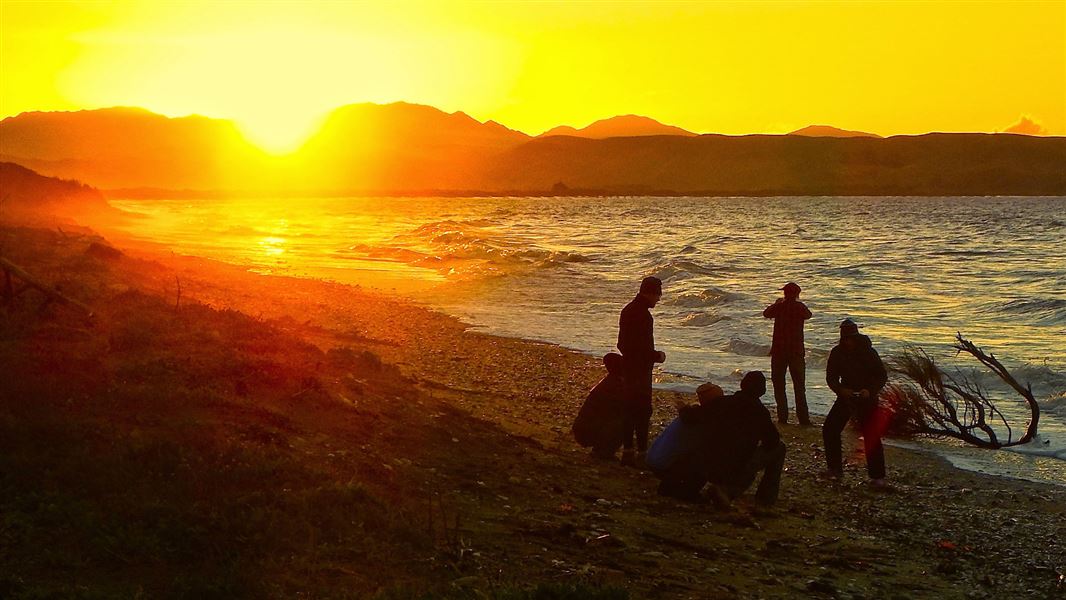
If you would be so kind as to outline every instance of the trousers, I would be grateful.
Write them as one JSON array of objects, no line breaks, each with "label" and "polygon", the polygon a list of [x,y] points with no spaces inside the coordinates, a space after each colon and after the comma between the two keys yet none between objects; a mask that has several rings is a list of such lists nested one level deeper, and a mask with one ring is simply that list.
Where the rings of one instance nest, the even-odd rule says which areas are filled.
[{"label": "trousers", "polygon": [[771,377],[777,409],[779,423],[788,421],[788,406],[785,388],[785,378],[786,370],[790,373],[794,391],[796,415],[801,424],[809,424],[809,416],[805,393],[805,360],[802,354],[776,354],[771,356]]},{"label": "trousers", "polygon": [[856,417],[862,431],[868,474],[871,479],[884,479],[886,472],[884,453],[881,437],[881,429],[876,398],[867,399],[847,398],[838,397],[825,420],[822,431],[828,469],[833,472],[839,474],[843,472],[841,434],[850,419]]}]

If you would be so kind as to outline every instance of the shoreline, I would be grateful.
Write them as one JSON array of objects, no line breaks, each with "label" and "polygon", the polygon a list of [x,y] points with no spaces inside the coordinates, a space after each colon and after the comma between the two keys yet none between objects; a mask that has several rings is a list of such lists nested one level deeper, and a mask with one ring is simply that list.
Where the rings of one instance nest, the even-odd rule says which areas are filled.
[{"label": "shoreline", "polygon": [[[623,589],[638,598],[940,595],[951,599],[1032,591],[1053,594],[1065,565],[1066,489],[962,471],[931,454],[886,447],[893,491],[885,495],[868,490],[853,431],[843,437],[848,460],[844,482],[830,486],[815,477],[823,464],[816,428],[781,427],[789,450],[779,506],[759,513],[745,496],[726,512],[659,499],[652,475],[593,460],[573,442],[568,426],[587,391],[603,372],[598,359],[557,345],[477,332],[457,319],[399,296],[327,281],[255,273],[220,261],[121,247],[122,259],[84,258],[92,238],[41,230],[5,231],[18,239],[8,255],[35,273],[63,282],[69,292],[99,308],[99,322],[89,328],[58,306],[39,322],[31,310],[3,343],[20,372],[58,352],[99,344],[108,351],[80,358],[83,372],[104,368],[106,386],[70,406],[63,391],[48,419],[104,421],[112,432],[136,445],[174,435],[194,449],[203,435],[292,466],[250,479],[239,495],[203,506],[212,513],[232,501],[236,516],[247,514],[249,503],[297,494],[307,480],[324,489],[354,480],[382,504],[369,512],[342,502],[349,514],[404,514],[395,521],[366,516],[353,538],[329,536],[348,521],[319,523],[317,515],[287,508],[278,515],[310,529],[268,528],[265,558],[218,522],[194,530],[219,547],[248,564],[248,577],[263,579],[261,596],[379,594],[404,585],[438,596],[491,595],[505,588],[575,581],[589,590]],[[89,589],[121,584],[160,590],[187,567],[162,550],[131,551],[128,539],[61,569],[69,580]],[[33,585],[45,586],[54,571],[29,529],[14,552],[0,558]],[[25,374],[18,386],[47,386],[25,397],[43,398],[84,376],[51,369],[43,382]],[[159,380],[196,383],[179,401],[159,402],[140,388]],[[13,396],[3,426],[35,427],[38,410]],[[656,421],[670,420],[683,393],[655,390]],[[38,478],[55,466],[44,461],[9,492],[40,494]],[[235,359],[256,369],[235,377],[199,375]],[[109,491],[67,482],[60,489],[86,503]],[[973,521],[1012,523],[1010,537],[990,536]],[[419,523],[412,546],[393,534],[402,522]],[[16,440],[9,456],[26,456],[42,436]],[[196,481],[209,475],[178,469],[171,479]],[[56,449],[35,460],[73,460]],[[999,566],[992,580],[984,580],[988,561]],[[144,529],[157,535],[158,521],[148,517]],[[107,466],[106,450],[87,454]],[[37,523],[20,503],[15,513]],[[384,547],[366,546],[368,533]],[[41,535],[55,535],[42,520]]]},{"label": "shoreline", "polygon": [[[910,451],[931,455],[943,460],[950,468],[975,474],[1056,487],[1066,487],[1066,476],[1058,479],[1022,472],[1009,466],[993,472],[982,470],[991,466],[987,460],[982,462],[978,456],[988,456],[988,452],[1007,452],[1024,460],[1036,461],[1042,459],[1061,462],[1062,475],[1066,475],[1066,461],[1055,456],[1008,449],[990,451],[951,444],[950,441],[932,437],[912,439],[885,437],[885,444]],[[533,344],[547,345],[582,356],[598,363],[600,355],[580,348],[569,347],[552,340],[532,338],[492,332],[492,326],[470,323],[457,316],[417,299],[414,295],[442,284],[426,280],[412,282],[405,286],[389,286],[388,282],[395,283],[397,276],[384,277],[383,272],[357,268],[347,270],[369,274],[371,279],[378,277],[378,281],[354,286],[412,302],[424,309],[460,323],[466,330],[485,335]],[[281,277],[314,282],[323,282],[345,286],[353,285],[335,279],[267,272],[252,265],[243,265],[219,259],[207,258],[191,254],[182,254],[187,258],[221,263],[230,267],[265,277]],[[142,248],[150,255],[173,251],[164,244],[127,237],[117,237],[117,231],[108,236],[125,244]],[[657,390],[692,397],[698,384],[687,385],[683,383],[656,384],[652,387]],[[663,370],[662,374],[670,378],[697,379],[694,375]],[[774,408],[765,401],[771,399],[772,389],[762,399],[769,409]],[[970,450],[971,457],[963,456],[959,449]],[[813,412],[811,414],[824,418],[825,414]],[[651,439],[659,432],[653,427]]]}]

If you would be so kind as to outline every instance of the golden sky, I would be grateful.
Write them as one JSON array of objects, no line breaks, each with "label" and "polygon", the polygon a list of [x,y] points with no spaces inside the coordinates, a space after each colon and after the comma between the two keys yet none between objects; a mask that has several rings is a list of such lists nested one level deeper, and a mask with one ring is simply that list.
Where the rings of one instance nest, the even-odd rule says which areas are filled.
[{"label": "golden sky", "polygon": [[1066,0],[997,2],[494,2],[56,2],[0,0],[0,117],[31,111],[138,105],[173,117],[193,113],[234,119],[253,140],[273,149],[293,148],[330,109],[347,103],[410,101],[493,120],[534,135],[561,123],[579,127],[614,114],[641,114],[700,133],[781,133],[816,123],[889,135],[935,131],[1001,131],[1025,118],[1049,134],[1066,135]]}]

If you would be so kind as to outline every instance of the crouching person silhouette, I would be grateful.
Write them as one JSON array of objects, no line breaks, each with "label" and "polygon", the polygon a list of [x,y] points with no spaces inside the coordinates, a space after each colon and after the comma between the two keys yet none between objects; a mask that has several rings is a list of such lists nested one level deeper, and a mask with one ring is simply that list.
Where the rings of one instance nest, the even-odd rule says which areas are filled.
[{"label": "crouching person silhouette", "polygon": [[625,402],[628,391],[623,380],[623,360],[620,354],[611,352],[605,355],[603,361],[608,373],[592,388],[580,409],[572,427],[572,432],[578,444],[584,447],[591,447],[593,457],[610,460],[622,445],[625,425]]},{"label": "crouching person silhouette", "polygon": [[647,453],[646,464],[660,480],[658,494],[694,502],[703,502],[699,492],[707,480],[705,462],[704,438],[707,434],[705,424],[711,404],[724,396],[723,388],[711,383],[705,383],[696,390],[699,404],[679,407],[679,414],[656,438]]},{"label": "crouching person silhouette", "polygon": [[700,492],[706,483],[715,483],[718,502],[727,502],[740,496],[761,476],[755,495],[756,503],[763,506],[773,505],[778,497],[786,450],[769,412],[759,399],[766,393],[766,380],[762,372],[754,371],[746,374],[741,383],[741,390],[730,396],[718,398],[689,409],[679,418],[694,441],[682,445],[667,468],[658,471],[661,481],[660,494],[690,501],[703,502]]}]

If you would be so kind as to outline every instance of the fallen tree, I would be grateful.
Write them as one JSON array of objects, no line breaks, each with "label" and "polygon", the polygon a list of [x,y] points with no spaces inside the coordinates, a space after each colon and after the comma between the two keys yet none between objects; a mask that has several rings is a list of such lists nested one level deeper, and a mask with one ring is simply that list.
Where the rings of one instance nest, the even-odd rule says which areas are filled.
[{"label": "fallen tree", "polygon": [[[0,256],[0,269],[3,279],[0,295],[5,304],[10,304],[16,296],[28,289],[33,289],[42,293],[45,297],[45,303],[42,307],[53,301],[73,306],[79,309],[89,318],[94,317],[92,308],[81,302],[69,297],[28,273],[24,269]],[[12,276],[21,280],[24,284],[16,289],[12,281]]]},{"label": "fallen tree", "polygon": [[[1030,413],[1030,419],[1021,436],[1015,439],[1015,427],[975,379],[960,375],[953,375],[945,371],[920,347],[910,347],[888,362],[894,380],[886,389],[882,396],[894,414],[891,430],[898,434],[944,436],[958,439],[982,448],[995,449],[1025,444],[1031,441],[1037,433],[1040,409],[1029,385],[1022,386],[997,359],[963,337],[960,332],[953,347],[960,353],[969,354],[994,373],[1027,403]],[[1001,431],[1005,429],[1005,439],[1001,439]],[[1003,429],[997,432],[999,424]]]}]

